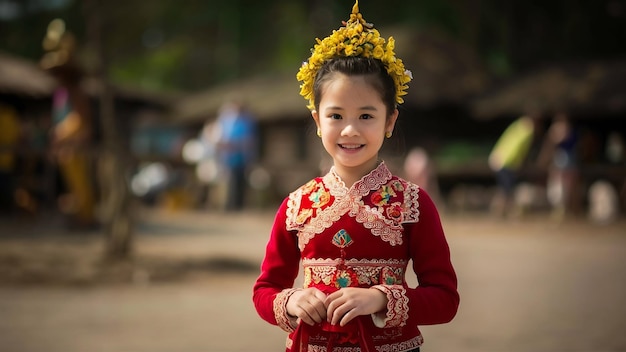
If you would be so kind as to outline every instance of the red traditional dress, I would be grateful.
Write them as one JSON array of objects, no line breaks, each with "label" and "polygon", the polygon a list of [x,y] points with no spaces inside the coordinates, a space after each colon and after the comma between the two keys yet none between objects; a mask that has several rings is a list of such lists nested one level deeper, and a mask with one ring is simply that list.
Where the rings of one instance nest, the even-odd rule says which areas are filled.
[{"label": "red traditional dress", "polygon": [[[416,185],[394,176],[384,162],[348,189],[333,168],[327,175],[312,180],[289,195],[278,209],[259,277],[254,286],[253,300],[259,315],[265,320],[289,332],[286,351],[323,351],[334,352],[379,351],[406,351],[419,347],[424,340],[417,326],[449,322],[456,314],[459,302],[456,275],[450,260],[450,253],[437,210],[430,197]],[[287,314],[286,305],[288,298],[299,288],[292,288],[298,275],[301,261],[303,272],[303,287],[315,287],[328,294],[344,287],[357,287],[378,289],[388,297],[388,303],[386,311],[368,316],[360,316],[343,327],[324,322],[313,326],[301,323]],[[405,274],[410,261],[419,283],[414,289],[406,284]]]}]

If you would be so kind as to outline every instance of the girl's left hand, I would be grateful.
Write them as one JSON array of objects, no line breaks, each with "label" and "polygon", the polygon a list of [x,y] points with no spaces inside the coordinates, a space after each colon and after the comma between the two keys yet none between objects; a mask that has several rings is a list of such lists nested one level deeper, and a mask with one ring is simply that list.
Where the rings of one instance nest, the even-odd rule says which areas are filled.
[{"label": "girl's left hand", "polygon": [[333,325],[339,324],[340,326],[344,326],[354,318],[361,315],[367,315],[380,312],[386,308],[388,302],[387,297],[384,293],[376,289],[347,287],[349,288],[343,288],[327,296],[325,303],[327,307],[327,320]]}]

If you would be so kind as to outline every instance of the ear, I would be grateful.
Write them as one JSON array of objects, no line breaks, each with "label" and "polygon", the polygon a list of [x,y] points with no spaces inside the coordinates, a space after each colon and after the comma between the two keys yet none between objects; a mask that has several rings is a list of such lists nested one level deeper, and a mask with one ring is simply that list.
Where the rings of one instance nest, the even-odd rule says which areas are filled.
[{"label": "ear", "polygon": [[390,132],[394,130],[395,124],[399,115],[399,111],[396,107],[393,112],[389,117],[386,123],[385,133],[386,132]]},{"label": "ear", "polygon": [[320,125],[319,116],[318,112],[316,110],[312,110],[311,113],[312,117],[315,122],[317,128],[320,129]]}]

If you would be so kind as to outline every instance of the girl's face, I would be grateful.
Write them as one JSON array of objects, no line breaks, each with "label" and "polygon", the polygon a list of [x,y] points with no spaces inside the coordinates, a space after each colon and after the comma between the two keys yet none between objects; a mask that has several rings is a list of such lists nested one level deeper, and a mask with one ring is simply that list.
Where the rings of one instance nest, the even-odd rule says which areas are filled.
[{"label": "girl's face", "polygon": [[397,108],[388,118],[386,108],[378,91],[373,88],[366,80],[364,76],[348,76],[343,74],[335,73],[334,77],[325,84],[319,104],[319,111],[313,111],[312,115],[318,128],[321,132],[323,146],[333,159],[334,165],[338,173],[344,180],[349,179],[356,181],[376,167],[379,152],[385,138],[385,132],[392,132],[398,115]]}]

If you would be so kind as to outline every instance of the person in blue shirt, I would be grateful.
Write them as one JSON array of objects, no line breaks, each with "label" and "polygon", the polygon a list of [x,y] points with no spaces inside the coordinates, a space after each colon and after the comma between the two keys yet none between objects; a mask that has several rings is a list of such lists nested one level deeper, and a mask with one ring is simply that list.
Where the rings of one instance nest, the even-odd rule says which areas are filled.
[{"label": "person in blue shirt", "polygon": [[225,207],[226,211],[237,211],[243,209],[245,202],[245,197],[247,186],[246,176],[249,166],[256,160],[257,140],[257,125],[256,121],[252,115],[239,100],[233,100],[225,103],[221,110],[217,120],[217,124],[219,131],[219,136],[216,145],[217,156],[226,173],[227,183],[227,197]]}]

